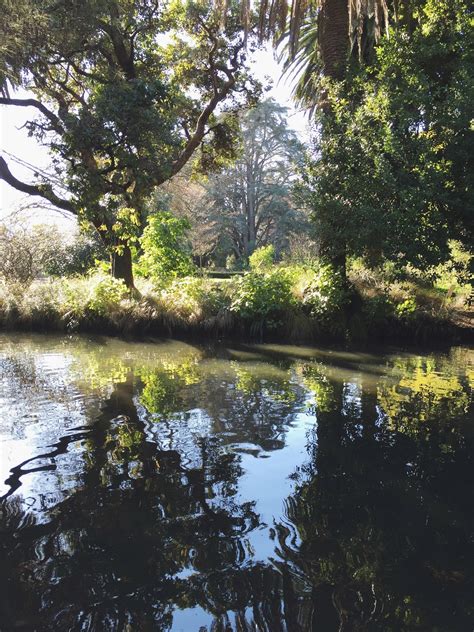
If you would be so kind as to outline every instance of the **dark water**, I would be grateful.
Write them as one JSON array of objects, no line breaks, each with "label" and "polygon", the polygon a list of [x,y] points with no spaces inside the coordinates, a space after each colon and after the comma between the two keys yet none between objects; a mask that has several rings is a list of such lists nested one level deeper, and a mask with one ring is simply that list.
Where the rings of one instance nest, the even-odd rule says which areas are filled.
[{"label": "dark water", "polygon": [[0,631],[240,631],[471,631],[474,627],[474,421],[471,390],[474,378],[474,352],[462,347],[435,353],[350,353],[295,347],[199,347],[177,342],[127,343],[118,340],[11,335],[0,338]]}]

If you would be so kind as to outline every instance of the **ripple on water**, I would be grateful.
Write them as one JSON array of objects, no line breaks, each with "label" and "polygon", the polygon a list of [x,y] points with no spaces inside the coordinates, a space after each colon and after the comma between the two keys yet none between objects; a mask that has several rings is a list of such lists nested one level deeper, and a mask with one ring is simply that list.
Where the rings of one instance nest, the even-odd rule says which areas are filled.
[{"label": "ripple on water", "polygon": [[[393,629],[402,629],[412,614],[424,629],[464,629],[474,606],[467,596],[473,578],[472,523],[472,432],[468,427],[472,365],[468,351],[430,354],[363,354],[277,346],[227,350],[172,343],[141,344],[118,341],[17,336],[13,345],[0,345],[0,472],[8,497],[0,505],[0,553],[7,572],[10,607],[0,617],[0,629],[82,629],[253,630],[305,632],[320,613],[341,613],[359,629],[381,629],[389,618]],[[331,632],[330,619],[317,619],[322,628]],[[376,589],[369,584],[377,576]]]}]

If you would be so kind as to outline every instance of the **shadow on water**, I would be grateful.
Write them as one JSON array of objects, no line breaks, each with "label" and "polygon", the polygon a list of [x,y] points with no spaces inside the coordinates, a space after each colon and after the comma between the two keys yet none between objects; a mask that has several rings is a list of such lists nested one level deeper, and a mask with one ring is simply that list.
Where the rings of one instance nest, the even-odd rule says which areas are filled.
[{"label": "shadow on water", "polygon": [[[304,632],[359,631],[472,630],[474,621],[474,586],[472,357],[468,350],[455,349],[449,354],[339,357],[333,362],[311,350],[263,360],[260,353],[173,346],[119,345],[112,353],[107,344],[92,347],[82,342],[62,348],[60,360],[57,347],[3,349],[3,374],[14,391],[23,379],[28,406],[46,409],[33,443],[10,469],[0,510],[0,630],[144,630]],[[68,408],[71,421],[49,444],[40,442],[44,429],[61,422],[65,394],[58,386],[58,373],[74,388],[65,395],[79,400],[80,416]],[[30,378],[35,370],[41,383],[36,392]],[[7,395],[5,405],[19,412]],[[23,433],[33,432],[30,420]]]}]

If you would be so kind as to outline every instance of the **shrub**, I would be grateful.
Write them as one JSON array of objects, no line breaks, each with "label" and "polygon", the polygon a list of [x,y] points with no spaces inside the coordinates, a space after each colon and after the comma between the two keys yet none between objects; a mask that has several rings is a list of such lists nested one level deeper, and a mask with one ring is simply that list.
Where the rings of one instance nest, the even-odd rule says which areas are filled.
[{"label": "shrub", "polygon": [[417,302],[414,297],[410,297],[399,303],[396,307],[396,312],[397,316],[403,320],[409,320],[415,317],[417,310]]},{"label": "shrub", "polygon": [[193,273],[194,268],[190,252],[186,245],[185,234],[190,227],[189,222],[185,219],[174,217],[170,212],[161,212],[150,216],[139,243],[143,252],[138,262],[137,271],[142,275],[157,279],[172,279],[178,277],[184,277]]},{"label": "shrub", "polygon": [[61,277],[79,274],[84,274],[99,264],[106,265],[105,260],[108,259],[106,250],[99,238],[93,235],[79,235],[72,241],[61,244],[56,244],[56,251],[55,256],[51,258],[44,267],[44,272],[48,275]]},{"label": "shrub", "polygon": [[314,272],[314,274],[303,292],[302,302],[312,317],[316,319],[322,324],[331,324],[334,318],[341,315],[344,307],[348,302],[349,298],[347,288],[341,275],[329,265],[320,265]]},{"label": "shrub", "polygon": [[275,254],[275,250],[273,245],[268,245],[257,249],[250,255],[249,260],[249,265],[251,270],[267,270],[271,268],[274,262]]},{"label": "shrub", "polygon": [[199,321],[203,321],[218,316],[220,310],[229,306],[230,302],[220,283],[214,280],[200,277],[187,277],[183,279],[177,279],[161,291],[160,296],[161,305],[169,323],[183,326],[194,325]]},{"label": "shrub", "polygon": [[282,268],[276,268],[267,272],[258,272],[252,271],[233,281],[232,291],[233,299],[230,307],[231,311],[245,320],[252,320],[255,327],[262,331],[264,326],[269,329],[274,329],[281,325],[283,313],[294,305],[294,299],[291,291],[292,287],[292,281],[290,275]]},{"label": "shrub", "polygon": [[394,304],[388,296],[384,295],[377,295],[373,296],[368,296],[364,298],[362,309],[364,317],[368,325],[376,327],[384,325],[388,320],[394,316],[395,310]]},{"label": "shrub", "polygon": [[110,276],[104,278],[97,283],[93,289],[89,299],[86,305],[87,309],[100,316],[105,316],[111,311],[118,308],[120,304],[128,295],[128,291],[123,280],[116,279]]}]

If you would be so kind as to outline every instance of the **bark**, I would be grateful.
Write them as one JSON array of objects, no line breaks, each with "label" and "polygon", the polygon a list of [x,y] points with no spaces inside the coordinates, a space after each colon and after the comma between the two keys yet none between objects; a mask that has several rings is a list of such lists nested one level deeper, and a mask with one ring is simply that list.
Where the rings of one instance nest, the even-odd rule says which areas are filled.
[{"label": "bark", "polygon": [[256,209],[255,182],[253,170],[251,164],[247,163],[246,171],[247,183],[246,181],[247,189],[247,226],[248,240],[246,250],[247,259],[255,250],[256,246]]},{"label": "bark", "polygon": [[119,279],[123,280],[128,289],[135,290],[133,274],[131,248],[126,244],[122,243],[119,253],[115,249],[111,256],[111,264],[112,268],[111,270],[113,278]]},{"label": "bark", "polygon": [[324,0],[321,6],[321,10],[319,16],[319,40],[321,53],[324,69],[324,74],[333,79],[340,80],[344,77],[344,72],[349,50],[349,0]]},{"label": "bark", "polygon": [[[349,23],[350,15],[349,4],[350,0],[323,0],[319,17],[319,41],[325,76],[335,80],[340,81],[344,78],[345,70],[350,48],[349,31]],[[330,257],[331,263],[340,274],[345,284],[347,285],[346,258],[346,251],[345,244],[341,244],[336,253]],[[331,116],[331,106],[323,95],[321,106],[326,115]]]}]

